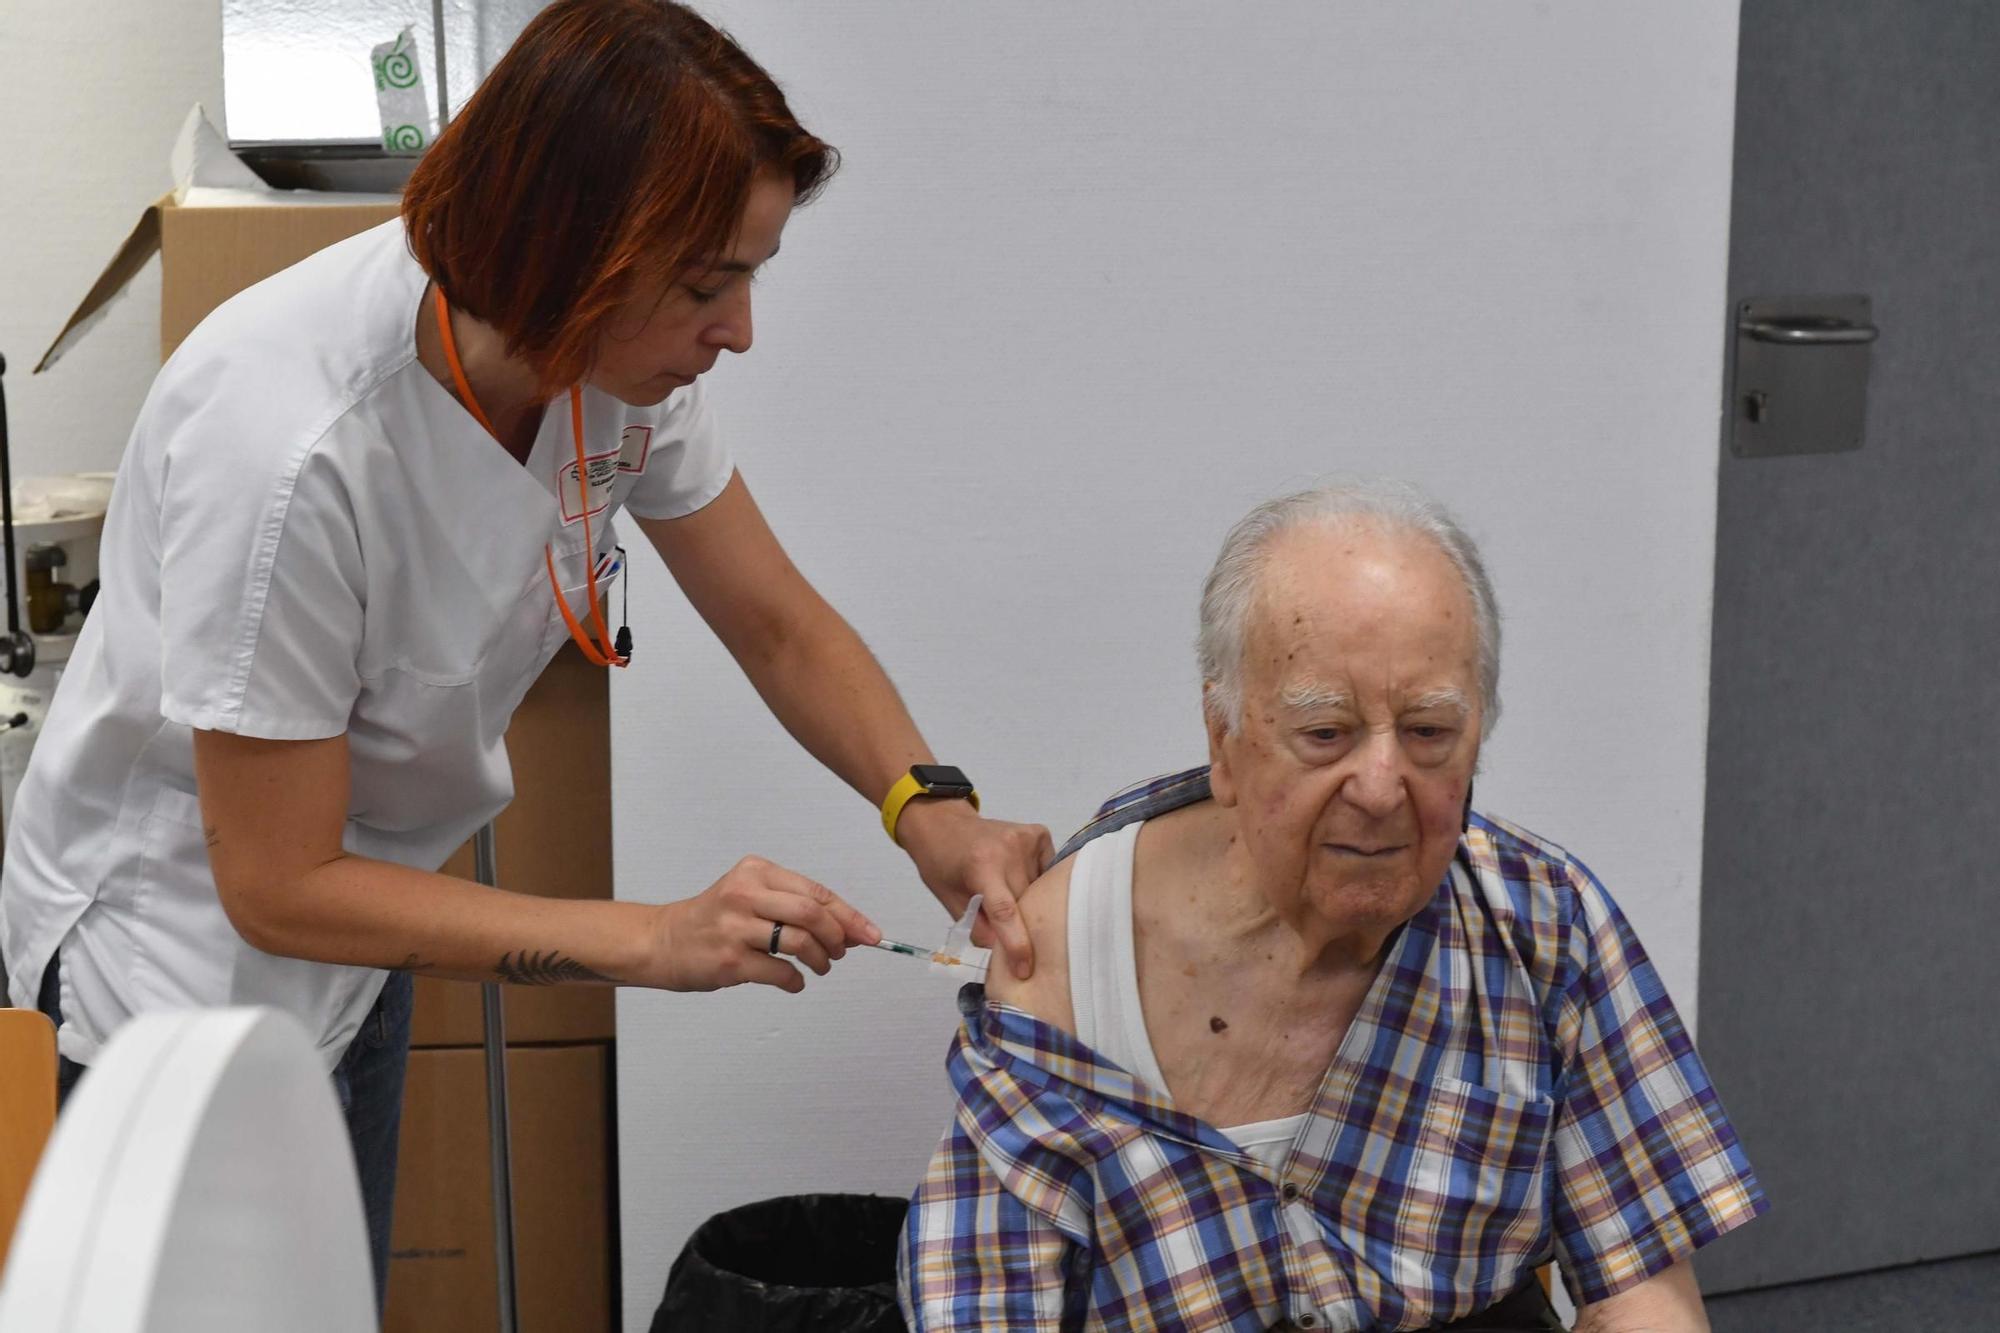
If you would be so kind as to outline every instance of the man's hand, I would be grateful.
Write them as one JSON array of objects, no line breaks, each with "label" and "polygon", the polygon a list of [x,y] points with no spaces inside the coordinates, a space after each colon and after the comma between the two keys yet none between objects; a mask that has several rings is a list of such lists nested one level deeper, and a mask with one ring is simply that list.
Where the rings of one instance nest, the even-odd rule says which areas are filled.
[{"label": "man's hand", "polygon": [[985,819],[965,801],[917,799],[905,806],[897,822],[898,839],[909,854],[925,884],[955,918],[974,895],[984,895],[981,920],[975,927],[973,942],[982,947],[997,947],[1016,977],[1026,979],[1034,970],[1033,948],[1016,902],[1053,859],[1054,845],[1046,827]]}]

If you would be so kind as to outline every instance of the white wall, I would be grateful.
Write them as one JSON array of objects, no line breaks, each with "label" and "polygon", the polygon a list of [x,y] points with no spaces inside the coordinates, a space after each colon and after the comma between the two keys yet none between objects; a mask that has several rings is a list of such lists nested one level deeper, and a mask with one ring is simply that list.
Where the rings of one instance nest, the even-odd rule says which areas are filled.
[{"label": "white wall", "polygon": [[[1184,2],[1087,8],[1048,1],[945,12],[907,0],[853,0],[841,6],[709,3],[850,160],[825,201],[798,217],[761,291],[759,349],[716,381],[744,470],[797,559],[876,646],[941,755],[972,770],[996,814],[1048,822],[1061,838],[1112,788],[1201,757],[1190,639],[1196,584],[1225,526],[1256,500],[1336,468],[1403,473],[1457,505],[1486,546],[1508,616],[1504,720],[1489,752],[1480,803],[1565,841],[1602,873],[1636,921],[1685,1011],[1693,1008],[1715,447],[1736,6],[1291,4],[1244,13]],[[621,995],[621,1106],[628,1326],[642,1329],[684,1233],[711,1211],[770,1193],[830,1187],[906,1192],[944,1122],[951,985],[900,959],[856,956],[804,997]],[[54,0],[0,5],[0,85],[10,126],[0,201],[0,320],[17,474],[113,467],[157,361],[157,268],[48,376],[26,373],[166,175],[165,152],[189,102],[221,106],[219,0],[156,0],[95,9]],[[827,879],[903,936],[933,937],[942,922],[863,804],[794,749],[651,564],[632,599],[640,663],[616,683],[618,871],[626,897],[684,896],[752,849]]]},{"label": "white wall", "polygon": [[[875,646],[942,757],[972,772],[996,814],[1072,829],[1115,787],[1203,757],[1190,646],[1198,581],[1227,525],[1254,502],[1334,468],[1402,473],[1456,505],[1487,549],[1507,617],[1504,720],[1489,749],[1479,802],[1568,844],[1596,868],[1631,913],[1685,1012],[1694,1002],[1717,413],[1736,5],[1298,3],[1245,10],[1198,3],[964,7],[870,0],[835,6],[716,3],[708,6],[787,86],[807,123],[846,150],[848,166],[821,203],[797,217],[761,289],[757,351],[716,374],[716,392],[745,473],[797,560]],[[620,1084],[627,1327],[643,1329],[685,1233],[711,1211],[774,1193],[828,1188],[906,1193],[945,1123],[952,985],[901,959],[855,956],[805,994],[620,995]],[[809,872],[859,900],[891,933],[930,939],[943,922],[866,806],[792,746],[654,564],[645,565],[631,600],[640,657],[614,688],[617,866],[622,895],[653,900],[695,892],[749,850]]]},{"label": "white wall", "polygon": [[0,153],[0,351],[7,359],[6,391],[16,476],[115,468],[159,360],[159,265],[151,263],[96,329],[47,374],[31,377],[29,372],[149,203],[171,186],[166,156],[189,105],[203,100],[219,118],[221,102],[220,0],[127,0],[111,5],[80,5],[71,0],[7,0],[0,4],[0,120],[8,127]]}]

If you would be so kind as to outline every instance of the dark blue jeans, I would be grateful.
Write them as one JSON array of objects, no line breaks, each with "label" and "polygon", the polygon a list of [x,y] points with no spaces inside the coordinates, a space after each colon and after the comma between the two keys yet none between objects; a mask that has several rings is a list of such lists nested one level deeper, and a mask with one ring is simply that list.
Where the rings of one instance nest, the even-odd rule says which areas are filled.
[{"label": "dark blue jeans", "polygon": [[[332,1081],[346,1121],[356,1163],[369,1238],[379,1317],[385,1293],[397,1166],[398,1135],[410,1035],[412,980],[406,972],[390,972],[380,995],[333,1072]],[[61,1027],[59,955],[46,969],[38,997],[38,1009]],[[65,1058],[60,1060],[59,1099],[65,1101],[87,1068]]]}]

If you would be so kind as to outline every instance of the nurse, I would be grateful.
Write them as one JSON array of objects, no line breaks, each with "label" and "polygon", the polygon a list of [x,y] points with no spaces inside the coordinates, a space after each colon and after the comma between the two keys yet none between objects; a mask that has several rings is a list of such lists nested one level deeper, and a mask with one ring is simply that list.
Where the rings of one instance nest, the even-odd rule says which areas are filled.
[{"label": "nurse", "polygon": [[612,984],[699,991],[751,982],[793,990],[878,932],[859,911],[801,873],[748,856],[694,896],[664,905],[509,895],[435,873],[449,854],[506,805],[514,789],[502,738],[516,705],[555,652],[573,640],[594,662],[623,664],[602,610],[620,512],[629,515],[778,718],[809,751],[874,804],[931,892],[952,911],[981,892],[1002,954],[1024,974],[1033,961],[1013,902],[1050,856],[1046,830],[981,818],[963,776],[937,762],[862,640],[792,566],[732,463],[700,380],[722,354],[752,347],[751,279],[777,254],[788,218],[831,174],[835,152],[801,127],[767,73],[701,17],[665,0],[559,0],[537,16],[411,176],[400,219],[336,245],[226,302],[191,335],[156,378],[124,456],[102,540],[102,594],[76,648],[15,805],[0,888],[0,937],[11,1000],[57,1017],[66,1089],[131,1016],[170,1007],[258,1004],[286,1009],[314,1038],[349,1118],[380,1283],[385,1267],[412,974],[529,984]]}]

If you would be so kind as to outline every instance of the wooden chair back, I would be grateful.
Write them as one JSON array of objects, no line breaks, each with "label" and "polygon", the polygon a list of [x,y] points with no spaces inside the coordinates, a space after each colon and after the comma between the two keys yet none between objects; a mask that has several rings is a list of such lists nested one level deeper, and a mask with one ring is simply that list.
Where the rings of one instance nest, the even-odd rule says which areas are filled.
[{"label": "wooden chair back", "polygon": [[57,1056],[55,1027],[46,1016],[35,1010],[0,1008],[0,1270],[4,1265],[12,1236],[32,1178],[55,1122],[57,1107]]}]

